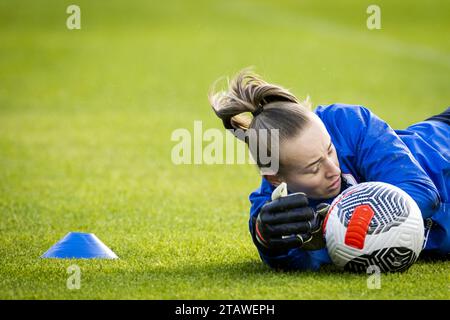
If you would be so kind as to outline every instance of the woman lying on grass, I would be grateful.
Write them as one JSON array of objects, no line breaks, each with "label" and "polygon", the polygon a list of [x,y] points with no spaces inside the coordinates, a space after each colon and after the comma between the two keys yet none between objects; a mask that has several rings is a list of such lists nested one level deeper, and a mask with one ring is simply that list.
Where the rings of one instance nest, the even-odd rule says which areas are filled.
[{"label": "woman lying on grass", "polygon": [[[238,129],[247,130],[278,129],[279,139],[279,168],[277,172],[262,174],[262,184],[250,196],[251,207],[249,225],[253,240],[263,261],[273,268],[296,270],[318,270],[320,266],[331,262],[324,244],[322,230],[323,215],[316,212],[324,210],[341,192],[352,185],[368,181],[379,181],[389,183],[403,189],[417,202],[425,221],[426,231],[425,251],[435,254],[446,255],[450,254],[450,108],[440,114],[410,126],[404,130],[394,130],[385,122],[365,107],[356,105],[334,104],[327,106],[319,106],[312,112],[308,102],[302,102],[287,90],[279,86],[267,83],[248,70],[243,70],[232,80],[227,91],[211,92],[210,102],[215,113],[223,122],[225,128],[234,131]],[[272,192],[283,182],[287,183],[288,193],[300,193],[295,196],[271,200]],[[263,167],[257,159],[258,166]],[[250,113],[254,116],[246,117]]]}]

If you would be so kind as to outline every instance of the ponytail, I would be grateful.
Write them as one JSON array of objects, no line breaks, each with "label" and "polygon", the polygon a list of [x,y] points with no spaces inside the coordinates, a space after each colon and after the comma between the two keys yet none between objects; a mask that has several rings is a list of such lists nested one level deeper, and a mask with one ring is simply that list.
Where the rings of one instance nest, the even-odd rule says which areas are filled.
[{"label": "ponytail", "polygon": [[238,138],[242,140],[242,135],[237,135],[235,130],[239,129],[245,132],[250,129],[255,129],[257,133],[262,129],[270,130],[274,129],[278,130],[279,138],[280,143],[298,134],[309,123],[309,118],[308,114],[311,110],[308,97],[306,101],[302,102],[286,89],[277,85],[267,83],[258,75],[247,68],[240,71],[231,81],[228,81],[228,90],[215,91],[216,84],[219,80],[214,83],[208,95],[211,106],[217,117],[221,119],[225,128],[231,131]]},{"label": "ponytail", "polygon": [[279,86],[265,82],[260,76],[252,72],[251,69],[247,68],[239,72],[232,81],[228,83],[229,91],[221,91],[214,93],[216,81],[209,93],[209,100],[213,110],[222,121],[226,129],[241,129],[245,130],[249,129],[252,121],[249,117],[244,117],[240,114],[247,113],[251,113],[254,118],[263,111],[264,105],[274,102],[281,102],[281,101],[299,104],[297,98],[287,90]]}]

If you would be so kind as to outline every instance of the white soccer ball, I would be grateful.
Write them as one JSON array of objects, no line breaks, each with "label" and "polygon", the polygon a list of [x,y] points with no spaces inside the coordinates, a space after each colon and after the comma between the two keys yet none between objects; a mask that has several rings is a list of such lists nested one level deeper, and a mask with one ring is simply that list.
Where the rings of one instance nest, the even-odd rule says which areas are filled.
[{"label": "white soccer ball", "polygon": [[422,249],[424,238],[424,224],[420,209],[416,203],[406,192],[395,186],[380,182],[366,182],[351,187],[343,191],[332,203],[323,226],[328,253],[335,265],[349,271],[366,272],[369,266],[377,266],[381,272],[403,271],[410,267],[417,259]]}]

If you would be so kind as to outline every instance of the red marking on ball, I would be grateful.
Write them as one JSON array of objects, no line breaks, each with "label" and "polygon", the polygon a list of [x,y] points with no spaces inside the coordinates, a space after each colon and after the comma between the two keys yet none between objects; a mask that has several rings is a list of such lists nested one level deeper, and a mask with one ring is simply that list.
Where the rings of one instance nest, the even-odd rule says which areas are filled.
[{"label": "red marking on ball", "polygon": [[370,222],[374,215],[374,212],[370,206],[371,205],[360,205],[354,209],[354,211],[350,219],[348,224],[344,243],[349,246],[359,249],[363,249],[365,240],[369,226]]},{"label": "red marking on ball", "polygon": [[335,206],[345,198],[354,193],[360,190],[362,188],[355,188],[355,189],[351,191],[347,191],[347,193],[343,193],[337,201],[330,207],[326,216],[323,223],[322,228],[323,234],[327,233],[326,232],[326,227],[329,216],[333,210]]}]

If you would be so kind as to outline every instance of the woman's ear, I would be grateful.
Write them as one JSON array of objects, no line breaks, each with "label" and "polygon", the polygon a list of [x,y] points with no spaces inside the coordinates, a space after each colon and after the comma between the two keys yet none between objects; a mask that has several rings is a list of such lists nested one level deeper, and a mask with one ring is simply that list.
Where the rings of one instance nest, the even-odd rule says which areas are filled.
[{"label": "woman's ear", "polygon": [[281,178],[277,175],[263,175],[264,178],[269,181],[272,185],[276,187],[282,183],[283,182]]}]

